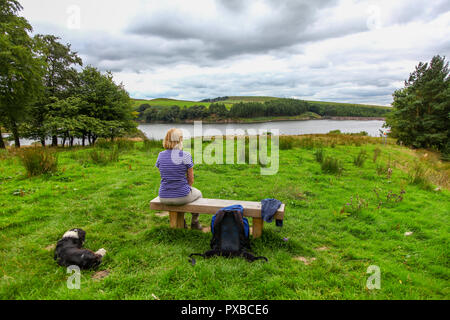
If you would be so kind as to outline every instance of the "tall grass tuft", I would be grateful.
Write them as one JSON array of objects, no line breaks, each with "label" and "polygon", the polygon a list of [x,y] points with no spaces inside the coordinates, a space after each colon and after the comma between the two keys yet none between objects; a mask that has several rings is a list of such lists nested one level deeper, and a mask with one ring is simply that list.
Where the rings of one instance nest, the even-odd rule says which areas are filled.
[{"label": "tall grass tuft", "polygon": [[27,172],[28,176],[37,176],[42,174],[53,173],[57,171],[58,165],[58,159],[56,153],[47,150],[43,148],[27,148],[22,151],[19,155],[21,162],[25,168]]},{"label": "tall grass tuft", "polygon": [[8,150],[4,149],[0,149],[0,160],[2,160],[8,158],[9,155]]},{"label": "tall grass tuft", "polygon": [[96,140],[95,145],[96,148],[107,149],[111,149],[113,147],[114,143],[115,142],[102,138],[100,138]]},{"label": "tall grass tuft", "polygon": [[315,141],[317,140],[310,136],[305,136],[307,137],[302,137],[299,141],[299,146],[302,148],[309,149],[313,149],[313,148],[322,146],[324,144],[320,141]]},{"label": "tall grass tuft", "polygon": [[322,163],[321,168],[324,173],[330,173],[340,175],[342,174],[343,170],[342,162],[340,160],[329,156],[324,159]]},{"label": "tall grass tuft", "polygon": [[324,157],[324,150],[321,148],[317,150],[316,151],[314,154],[316,161],[320,163],[323,163]]},{"label": "tall grass tuft", "polygon": [[109,151],[103,150],[98,150],[94,149],[90,151],[87,155],[88,155],[88,160],[89,160],[94,163],[100,165],[106,165],[109,163],[114,162],[118,162],[119,160],[119,149],[116,147]]},{"label": "tall grass tuft", "polygon": [[162,142],[161,140],[147,139],[143,141],[143,146],[141,147],[141,151],[148,151],[152,149],[161,149],[162,147]]},{"label": "tall grass tuft", "polygon": [[355,166],[360,167],[361,167],[365,164],[364,163],[368,156],[367,157],[367,152],[364,150],[360,150],[360,151],[357,156],[353,158],[353,162]]},{"label": "tall grass tuft", "polygon": [[419,161],[415,161],[413,166],[408,170],[409,182],[412,184],[417,185],[422,188],[428,190],[430,190],[432,187],[429,181],[429,176],[430,170],[424,165]]},{"label": "tall grass tuft", "polygon": [[113,150],[112,149],[116,148],[120,151],[126,151],[133,150],[135,147],[135,142],[127,139],[117,139],[113,141],[108,140],[103,138],[100,138],[96,141],[95,146],[96,148]]},{"label": "tall grass tuft", "polygon": [[377,148],[374,149],[374,152],[373,159],[372,159],[375,164],[376,162],[378,157],[381,153],[381,149],[377,147]]},{"label": "tall grass tuft", "polygon": [[131,140],[125,139],[119,139],[114,141],[115,143],[115,144],[120,151],[127,151],[134,150],[135,146],[135,142]]},{"label": "tall grass tuft", "polygon": [[279,149],[282,150],[289,150],[293,148],[294,146],[294,138],[289,136],[280,136],[279,139]]}]

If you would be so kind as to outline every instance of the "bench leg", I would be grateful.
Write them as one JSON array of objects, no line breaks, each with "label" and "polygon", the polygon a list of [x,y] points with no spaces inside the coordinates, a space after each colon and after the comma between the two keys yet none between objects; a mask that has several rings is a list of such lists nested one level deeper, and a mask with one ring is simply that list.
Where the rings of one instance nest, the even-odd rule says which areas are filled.
[{"label": "bench leg", "polygon": [[253,239],[261,237],[263,229],[263,225],[264,223],[263,219],[259,218],[253,218]]},{"label": "bench leg", "polygon": [[182,212],[169,212],[170,220],[170,227],[173,228],[184,228],[184,213]]}]

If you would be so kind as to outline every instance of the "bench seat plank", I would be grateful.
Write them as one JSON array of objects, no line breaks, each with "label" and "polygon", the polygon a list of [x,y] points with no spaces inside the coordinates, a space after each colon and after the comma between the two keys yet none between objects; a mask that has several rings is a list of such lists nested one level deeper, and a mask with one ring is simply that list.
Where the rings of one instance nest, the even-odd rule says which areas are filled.
[{"label": "bench seat plank", "polygon": [[[162,211],[195,213],[206,214],[215,214],[220,209],[232,205],[239,204],[243,206],[244,210],[244,216],[256,218],[261,218],[261,203],[252,201],[231,200],[215,199],[201,198],[193,202],[179,206],[168,205],[161,203],[159,197],[157,197],[150,202],[150,209]],[[285,204],[282,204],[273,218],[277,220],[283,220],[284,216]]]}]

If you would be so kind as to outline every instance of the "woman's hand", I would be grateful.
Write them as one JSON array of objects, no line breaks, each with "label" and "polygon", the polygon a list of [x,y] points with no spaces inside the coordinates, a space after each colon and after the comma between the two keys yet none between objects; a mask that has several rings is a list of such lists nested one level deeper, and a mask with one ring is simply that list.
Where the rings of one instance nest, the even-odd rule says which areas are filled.
[{"label": "woman's hand", "polygon": [[194,181],[194,175],[193,168],[189,168],[187,171],[187,177],[188,183],[191,187],[193,185]]}]

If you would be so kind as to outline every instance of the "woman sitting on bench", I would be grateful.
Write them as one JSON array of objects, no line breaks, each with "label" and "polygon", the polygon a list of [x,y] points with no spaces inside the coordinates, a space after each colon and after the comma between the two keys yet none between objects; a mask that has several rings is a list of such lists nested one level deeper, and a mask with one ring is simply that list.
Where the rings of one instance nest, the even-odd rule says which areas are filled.
[{"label": "woman sitting on bench", "polygon": [[[159,192],[160,202],[169,205],[182,205],[196,200],[202,197],[202,193],[196,188],[192,187],[194,182],[193,163],[191,154],[187,152],[182,151],[183,147],[183,135],[181,129],[172,128],[167,132],[163,142],[163,146],[166,150],[159,153],[155,166],[160,170],[161,182]],[[191,228],[201,230],[202,228],[199,222],[199,214],[192,213],[192,217]]]}]

